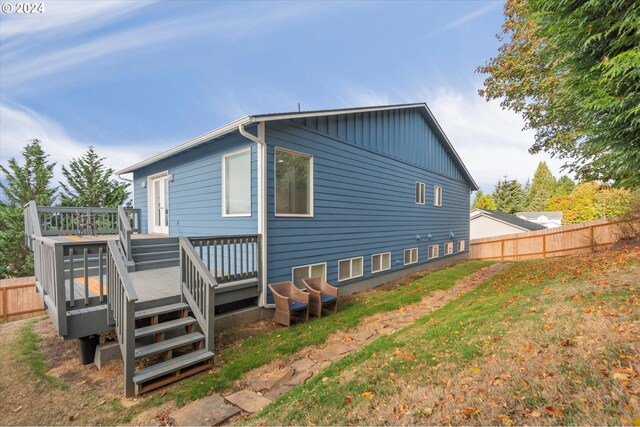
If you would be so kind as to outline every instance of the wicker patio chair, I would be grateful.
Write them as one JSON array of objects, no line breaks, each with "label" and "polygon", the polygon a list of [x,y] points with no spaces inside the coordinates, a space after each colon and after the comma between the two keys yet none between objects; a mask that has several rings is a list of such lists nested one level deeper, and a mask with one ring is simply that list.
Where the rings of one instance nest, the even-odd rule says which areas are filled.
[{"label": "wicker patio chair", "polygon": [[309,294],[301,290],[292,282],[287,281],[272,284],[268,284],[274,296],[276,307],[276,311],[273,320],[286,326],[290,326],[292,314],[296,314],[306,322],[309,316]]},{"label": "wicker patio chair", "polygon": [[339,289],[329,284],[321,277],[313,277],[311,278],[305,278],[301,280],[309,292],[309,309],[310,313],[318,317],[321,317],[323,307],[325,307],[329,310],[333,310],[334,314],[337,310]]}]

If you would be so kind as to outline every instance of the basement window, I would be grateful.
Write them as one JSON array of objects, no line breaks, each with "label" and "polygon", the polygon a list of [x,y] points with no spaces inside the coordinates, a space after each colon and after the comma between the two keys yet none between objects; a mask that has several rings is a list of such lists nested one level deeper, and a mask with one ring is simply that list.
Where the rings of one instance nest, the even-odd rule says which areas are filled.
[{"label": "basement window", "polygon": [[444,256],[453,254],[453,242],[446,242],[444,246]]},{"label": "basement window", "polygon": [[437,245],[430,245],[428,248],[428,258],[430,259],[437,258],[439,255],[439,246]]},{"label": "basement window", "polygon": [[404,265],[408,265],[413,264],[418,262],[418,248],[413,248],[409,249],[404,250]]},{"label": "basement window", "polygon": [[292,281],[299,287],[304,287],[304,284],[302,283],[302,279],[312,277],[322,277],[326,282],[327,263],[319,263],[318,264],[314,264],[296,267],[292,268]]},{"label": "basement window", "polygon": [[457,242],[457,252],[461,252],[465,251],[465,242],[464,240],[460,240],[458,241]]},{"label": "basement window", "polygon": [[359,258],[354,258],[342,260],[339,261],[339,281],[343,281],[363,276],[363,257],[357,257]]},{"label": "basement window", "polygon": [[391,267],[391,252],[386,252],[388,253],[384,253],[376,254],[372,255],[372,273],[377,273],[383,271],[389,270]]}]

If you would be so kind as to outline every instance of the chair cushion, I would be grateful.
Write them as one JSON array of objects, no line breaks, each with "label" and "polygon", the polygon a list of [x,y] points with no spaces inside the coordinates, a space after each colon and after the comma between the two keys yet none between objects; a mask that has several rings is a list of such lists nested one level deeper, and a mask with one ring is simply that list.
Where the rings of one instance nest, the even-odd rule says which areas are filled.
[{"label": "chair cushion", "polygon": [[336,298],[337,297],[326,294],[321,294],[321,299],[322,303],[327,303],[336,301]]},{"label": "chair cushion", "polygon": [[308,304],[296,301],[290,301],[289,303],[290,311],[296,311],[303,310],[307,308]]}]

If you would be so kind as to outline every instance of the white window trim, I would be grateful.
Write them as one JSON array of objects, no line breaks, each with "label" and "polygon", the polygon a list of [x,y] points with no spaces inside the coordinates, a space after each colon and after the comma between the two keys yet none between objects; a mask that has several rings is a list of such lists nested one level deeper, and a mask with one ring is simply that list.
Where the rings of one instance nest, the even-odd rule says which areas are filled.
[{"label": "white window trim", "polygon": [[[274,206],[274,217],[291,217],[310,218],[314,217],[314,156],[310,154],[300,152],[280,147],[275,147],[273,156],[274,168],[273,172]],[[277,187],[276,170],[277,166],[276,153],[278,151],[282,151],[310,158],[310,183],[309,187],[310,195],[310,214],[277,214]]]},{"label": "white window trim", "polygon": [[317,263],[309,264],[305,265],[295,266],[291,268],[291,282],[294,283],[294,271],[295,269],[304,268],[308,268],[309,276],[311,273],[311,268],[315,266],[322,265],[324,268],[324,272],[325,280],[327,277],[327,265],[326,261],[321,263]]},{"label": "white window trim", "polygon": [[[416,264],[418,262],[419,258],[419,248],[415,247],[413,248],[405,249],[403,254],[404,256],[403,261],[405,261],[404,264],[405,266],[408,265]],[[416,257],[415,261],[407,263],[406,260],[406,252],[408,251],[412,251],[415,250],[416,252]]]},{"label": "white window trim", "polygon": [[[466,245],[465,240],[458,240],[457,243],[457,251],[460,252],[464,252],[466,248]],[[461,247],[462,245],[462,249]]]},{"label": "white window trim", "polygon": [[428,248],[436,247],[435,248],[435,256],[431,256],[431,252],[432,251],[428,250],[428,259],[434,259],[439,257],[439,244],[435,244],[433,245],[429,245]]},{"label": "white window trim", "polygon": [[[372,254],[371,257],[371,270],[372,274],[373,274],[389,270],[391,269],[392,260],[391,259],[391,252],[385,252],[383,253]],[[382,268],[380,270],[374,270],[373,268],[374,262],[373,264],[373,259],[376,255],[381,257],[381,261],[380,263],[381,267],[382,267],[383,263],[382,262],[382,256],[384,256],[385,255],[389,255],[389,267],[387,268]]]},{"label": "white window trim", "polygon": [[[434,186],[434,206],[439,207],[443,206],[442,205],[442,187],[440,186]],[[439,198],[438,195],[438,188],[439,190]]]},{"label": "white window trim", "polygon": [[[338,282],[341,282],[361,277],[364,275],[364,258],[362,257],[355,257],[353,258],[343,259],[338,261]],[[349,261],[349,267],[350,265],[349,273],[350,273],[348,278],[346,278],[340,279],[340,263],[345,261]],[[358,259],[361,260],[362,264],[361,274],[357,276],[353,276],[353,261]]]},{"label": "white window trim", "polygon": [[[222,164],[221,168],[222,172],[222,217],[251,217],[253,208],[252,197],[252,186],[251,147],[247,147],[242,149],[227,153],[222,156]],[[226,214],[226,180],[225,175],[226,169],[226,158],[232,156],[245,152],[250,151],[250,206],[249,213],[237,214]]]},{"label": "white window trim", "polygon": [[426,203],[426,186],[424,182],[417,181],[415,182],[416,186],[419,184],[421,189],[421,194],[420,194],[422,201],[423,202],[420,202],[416,201],[415,203],[419,205],[425,205]]},{"label": "white window trim", "polygon": [[[444,245],[444,256],[452,255],[454,253],[454,249],[453,242],[446,242]],[[450,251],[447,250],[447,248],[450,248]]]}]

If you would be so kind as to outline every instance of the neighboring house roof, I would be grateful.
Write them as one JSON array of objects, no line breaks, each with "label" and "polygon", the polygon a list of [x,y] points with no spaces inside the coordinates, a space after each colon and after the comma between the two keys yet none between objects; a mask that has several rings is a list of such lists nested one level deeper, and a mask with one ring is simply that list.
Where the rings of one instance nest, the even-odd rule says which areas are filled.
[{"label": "neighboring house roof", "polygon": [[481,209],[476,208],[471,211],[470,215],[471,219],[480,216],[488,217],[501,222],[509,224],[527,231],[546,230],[545,226],[528,221],[513,215],[498,211],[493,210]]},{"label": "neighboring house roof", "polygon": [[563,215],[562,211],[549,211],[547,212],[520,212],[516,213],[517,216],[525,218],[527,220],[535,220],[542,216],[544,216],[550,220],[562,220]]},{"label": "neighboring house roof", "polygon": [[119,175],[132,172],[146,166],[221,137],[238,130],[240,126],[244,126],[253,123],[311,117],[316,117],[345,114],[351,114],[375,111],[395,110],[417,108],[432,127],[434,131],[442,140],[451,155],[475,191],[479,188],[460,158],[453,146],[426,104],[427,103],[413,103],[411,104],[403,104],[380,106],[309,111],[252,115],[243,117],[218,128],[135,164],[115,172]]}]

